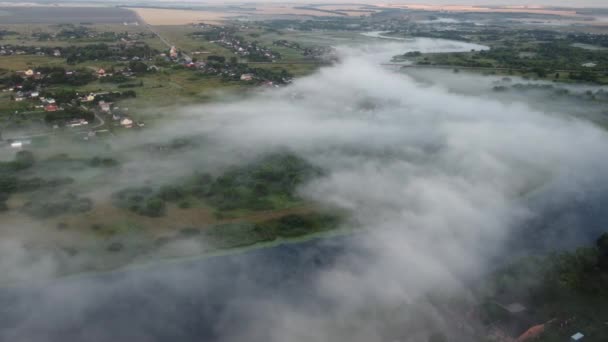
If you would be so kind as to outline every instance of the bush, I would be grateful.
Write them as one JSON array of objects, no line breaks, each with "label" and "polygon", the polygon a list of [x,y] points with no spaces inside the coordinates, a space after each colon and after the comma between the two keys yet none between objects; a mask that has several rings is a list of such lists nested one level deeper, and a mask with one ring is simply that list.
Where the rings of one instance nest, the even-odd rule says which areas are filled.
[{"label": "bush", "polygon": [[25,204],[22,209],[27,214],[36,218],[47,218],[69,213],[77,213],[86,212],[92,209],[93,204],[91,200],[87,198],[77,196],[73,194],[68,194],[53,198],[47,196],[31,201]]},{"label": "bush", "polygon": [[158,217],[164,215],[165,211],[165,203],[159,198],[154,197],[145,201],[144,207],[140,208],[139,213],[142,215],[153,217]]}]

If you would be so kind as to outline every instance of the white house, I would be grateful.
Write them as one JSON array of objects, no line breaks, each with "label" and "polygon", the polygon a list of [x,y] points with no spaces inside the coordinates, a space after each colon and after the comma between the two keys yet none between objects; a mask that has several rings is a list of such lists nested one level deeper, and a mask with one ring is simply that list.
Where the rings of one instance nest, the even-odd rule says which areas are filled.
[{"label": "white house", "polygon": [[125,127],[126,128],[131,128],[133,124],[133,121],[131,119],[127,118],[123,118],[120,122],[121,126]]},{"label": "white house", "polygon": [[578,332],[577,333],[571,336],[571,341],[581,341],[584,337],[584,335],[582,333]]}]

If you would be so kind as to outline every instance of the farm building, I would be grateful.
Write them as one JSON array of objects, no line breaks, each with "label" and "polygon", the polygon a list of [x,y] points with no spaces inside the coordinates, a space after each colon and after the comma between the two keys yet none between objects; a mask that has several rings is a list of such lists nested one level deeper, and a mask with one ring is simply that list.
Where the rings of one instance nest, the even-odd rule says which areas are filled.
[{"label": "farm building", "polygon": [[578,332],[577,333],[571,336],[571,341],[575,342],[578,341],[582,341],[584,337],[584,335],[582,333]]}]

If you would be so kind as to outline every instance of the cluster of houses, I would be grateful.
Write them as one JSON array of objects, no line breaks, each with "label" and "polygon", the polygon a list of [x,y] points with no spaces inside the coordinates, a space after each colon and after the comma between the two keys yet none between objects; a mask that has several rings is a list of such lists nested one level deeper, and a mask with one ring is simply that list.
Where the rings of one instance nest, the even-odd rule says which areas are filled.
[{"label": "cluster of houses", "polygon": [[39,47],[27,46],[5,45],[0,45],[0,56],[25,55],[51,56],[56,57],[61,57],[62,53],[61,48]]},{"label": "cluster of houses", "polygon": [[113,32],[109,31],[101,32],[93,30],[84,26],[64,25],[64,28],[55,32],[35,32],[30,36],[40,41],[59,40],[72,40],[77,39],[81,40],[102,41],[107,41],[112,40],[116,41],[121,40],[125,41],[142,39],[154,36],[143,32]]},{"label": "cluster of houses", "polygon": [[291,41],[283,40],[277,40],[273,42],[273,45],[278,46],[289,48],[299,51],[301,51],[304,56],[315,59],[326,58],[324,57],[331,56],[335,52],[333,48],[325,46],[305,47],[301,46],[299,43]]},{"label": "cluster of houses", "polygon": [[[101,100],[98,104],[99,111],[108,116],[111,116],[113,122],[117,125],[124,128],[144,127],[144,123],[140,122],[136,122],[125,112],[129,109],[122,109],[113,105],[113,103]],[[96,96],[92,94],[88,96]],[[98,95],[104,95],[102,94],[95,94]]]},{"label": "cluster of houses", "polygon": [[[14,86],[7,88],[3,89],[3,92],[14,92],[13,98],[15,102],[22,102],[26,100],[39,100],[41,104],[36,107],[41,108],[49,105],[55,106],[55,100],[42,97],[40,97],[40,88],[39,84],[34,90],[24,90],[24,86],[21,84],[15,84]],[[41,80],[46,76],[38,71],[31,69],[21,71],[16,71],[15,74],[25,79],[37,80]],[[54,111],[53,109],[48,111]]]},{"label": "cluster of houses", "polygon": [[572,319],[553,319],[547,322],[540,322],[529,312],[528,308],[521,303],[517,302],[512,302],[508,304],[504,304],[497,301],[493,303],[503,312],[502,318],[498,321],[491,323],[488,336],[491,340],[499,342],[531,342],[537,339],[547,330],[549,326],[553,329],[572,331],[570,342],[577,342],[584,341],[585,335],[581,332],[576,332]]},{"label": "cluster of houses", "polygon": [[235,54],[242,57],[246,57],[250,59],[273,61],[280,59],[280,55],[268,48],[260,45],[254,42],[247,42],[237,37],[231,33],[231,31],[226,30],[219,33],[220,39],[211,41],[211,42],[222,46],[230,50]]}]

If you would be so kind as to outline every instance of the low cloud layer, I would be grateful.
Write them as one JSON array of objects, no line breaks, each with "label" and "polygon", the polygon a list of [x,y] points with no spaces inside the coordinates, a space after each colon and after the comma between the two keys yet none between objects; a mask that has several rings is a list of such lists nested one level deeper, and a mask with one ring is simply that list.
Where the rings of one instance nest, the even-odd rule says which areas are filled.
[{"label": "low cloud layer", "polygon": [[[583,201],[589,192],[607,181],[608,160],[600,158],[608,148],[608,134],[590,123],[569,117],[567,113],[546,113],[523,102],[509,103],[488,97],[459,94],[442,85],[431,85],[380,67],[378,55],[426,49],[426,45],[409,46],[394,43],[369,47],[356,53],[347,48],[342,62],[280,89],[275,89],[234,102],[184,108],[175,124],[146,134],[152,140],[184,134],[205,136],[203,149],[189,152],[187,161],[178,156],[171,167],[188,171],[192,165],[239,164],[271,151],[289,150],[326,170],[325,175],[299,189],[304,198],[349,213],[348,224],[360,228],[360,233],[336,242],[317,242],[296,253],[290,246],[276,251],[215,260],[199,265],[162,266],[151,270],[56,282],[34,290],[14,291],[2,299],[8,303],[0,313],[15,320],[13,325],[3,324],[0,339],[49,341],[69,335],[83,341],[102,341],[110,337],[133,341],[170,340],[191,330],[190,340],[199,340],[203,333],[210,340],[251,341],[381,341],[410,334],[410,341],[425,341],[430,330],[451,330],[449,314],[423,299],[429,291],[466,290],[467,282],[495,266],[488,262],[505,253],[506,242],[523,226],[543,215],[543,204],[565,203],[574,198]],[[398,309],[403,321],[411,323],[423,315],[434,325],[406,332],[384,324],[380,314],[364,319],[373,305]],[[148,160],[145,168],[158,171],[169,165]],[[117,322],[115,317],[130,317],[133,323]],[[99,329],[106,321],[117,328]],[[584,227],[576,227],[581,235],[585,235]],[[63,312],[50,312],[59,305]],[[312,266],[318,256],[320,267]],[[149,312],[140,312],[138,303]]]}]

